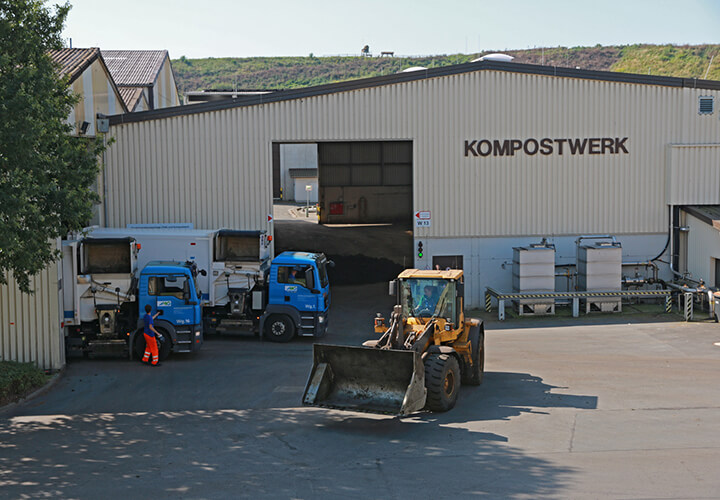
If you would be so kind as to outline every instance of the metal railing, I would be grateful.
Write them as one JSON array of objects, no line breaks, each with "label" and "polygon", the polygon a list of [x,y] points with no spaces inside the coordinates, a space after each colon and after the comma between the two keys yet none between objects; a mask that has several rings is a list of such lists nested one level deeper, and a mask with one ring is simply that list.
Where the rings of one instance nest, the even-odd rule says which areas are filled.
[{"label": "metal railing", "polygon": [[[553,299],[553,303],[556,299],[572,299],[573,317],[579,317],[580,299],[597,299],[610,297],[627,298],[665,298],[665,312],[669,314],[672,310],[672,290],[665,289],[661,290],[609,291],[552,292],[532,293],[512,293],[500,292],[488,287],[485,293],[485,308],[487,312],[492,312],[492,297],[498,301],[498,320],[505,321],[505,301],[511,301],[525,299]],[[692,317],[692,301],[685,298],[684,316],[688,322]]]}]

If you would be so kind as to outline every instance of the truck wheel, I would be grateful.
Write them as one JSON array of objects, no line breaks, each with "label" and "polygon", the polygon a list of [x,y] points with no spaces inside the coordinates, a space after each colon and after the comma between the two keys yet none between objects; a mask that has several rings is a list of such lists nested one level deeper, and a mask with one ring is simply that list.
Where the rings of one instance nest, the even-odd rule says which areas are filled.
[{"label": "truck wheel", "polygon": [[159,358],[160,361],[163,361],[168,358],[172,350],[172,339],[169,333],[165,329],[161,328],[157,328],[158,332],[162,335],[164,339],[163,343],[158,342]]},{"label": "truck wheel", "polygon": [[453,355],[447,354],[430,354],[425,361],[425,384],[427,391],[426,409],[431,411],[442,412],[447,411],[454,407],[457,400],[461,380],[459,365],[457,359]]},{"label": "truck wheel", "polygon": [[265,338],[271,341],[278,342],[289,342],[293,337],[295,333],[295,328],[291,319],[285,315],[271,315],[266,321],[264,325],[264,330]]},{"label": "truck wheel", "polygon": [[480,327],[471,327],[469,334],[469,339],[471,343],[471,349],[472,367],[466,364],[462,377],[462,383],[466,385],[472,385],[477,386],[482,384],[484,372],[484,359],[485,355],[484,344],[484,333],[481,333]]}]

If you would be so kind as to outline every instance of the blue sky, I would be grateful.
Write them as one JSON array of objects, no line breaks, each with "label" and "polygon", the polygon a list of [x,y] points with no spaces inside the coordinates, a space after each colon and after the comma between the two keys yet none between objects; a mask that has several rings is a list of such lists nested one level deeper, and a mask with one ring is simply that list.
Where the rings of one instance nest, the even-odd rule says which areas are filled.
[{"label": "blue sky", "polygon": [[572,1],[568,0],[530,1],[401,0],[391,1],[370,0],[242,1],[220,0],[205,1],[195,0],[70,0],[73,7],[63,36],[72,38],[74,47],[98,46],[104,49],[168,49],[172,57],[275,56],[356,54],[367,43],[373,52],[392,51],[399,55],[421,55],[484,52],[488,50],[519,49],[534,47],[611,45],[640,43],[679,44],[720,43],[720,0],[653,1],[641,0]]}]

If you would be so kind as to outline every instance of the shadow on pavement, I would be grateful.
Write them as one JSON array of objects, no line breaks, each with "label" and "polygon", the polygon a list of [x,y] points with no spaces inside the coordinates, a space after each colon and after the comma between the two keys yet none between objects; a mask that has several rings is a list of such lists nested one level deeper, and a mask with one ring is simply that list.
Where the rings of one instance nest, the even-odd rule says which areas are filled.
[{"label": "shadow on pavement", "polygon": [[[60,497],[117,498],[141,492],[144,497],[172,496],[213,498],[248,497],[314,498],[321,496],[352,498],[441,498],[453,493],[501,496],[506,498],[556,496],[574,471],[504,444],[505,438],[494,434],[447,427],[440,433],[427,433],[442,424],[426,419],[408,423],[397,419],[349,418],[337,412],[300,408],[259,410],[234,410],[118,413],[74,415],[17,416],[0,422],[0,487],[8,497],[56,496]],[[189,439],[202,429],[202,439]]]}]

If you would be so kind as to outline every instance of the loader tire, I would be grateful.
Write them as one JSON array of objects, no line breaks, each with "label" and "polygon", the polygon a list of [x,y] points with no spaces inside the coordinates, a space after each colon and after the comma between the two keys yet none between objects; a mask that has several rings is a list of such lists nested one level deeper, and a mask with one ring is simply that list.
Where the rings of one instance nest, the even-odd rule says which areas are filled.
[{"label": "loader tire", "polygon": [[264,335],[267,340],[275,342],[288,342],[295,336],[295,327],[293,321],[288,316],[280,314],[271,315],[265,322],[264,327]]},{"label": "loader tire", "polygon": [[469,339],[471,343],[471,350],[472,366],[465,364],[465,368],[462,375],[462,384],[469,385],[477,386],[482,384],[484,372],[484,360],[485,356],[484,343],[484,334],[478,326],[470,330],[469,335]]},{"label": "loader tire", "polygon": [[455,356],[448,354],[430,354],[425,361],[425,385],[427,389],[427,396],[425,408],[430,411],[441,412],[447,411],[453,408],[457,400],[461,379],[459,364]]}]

